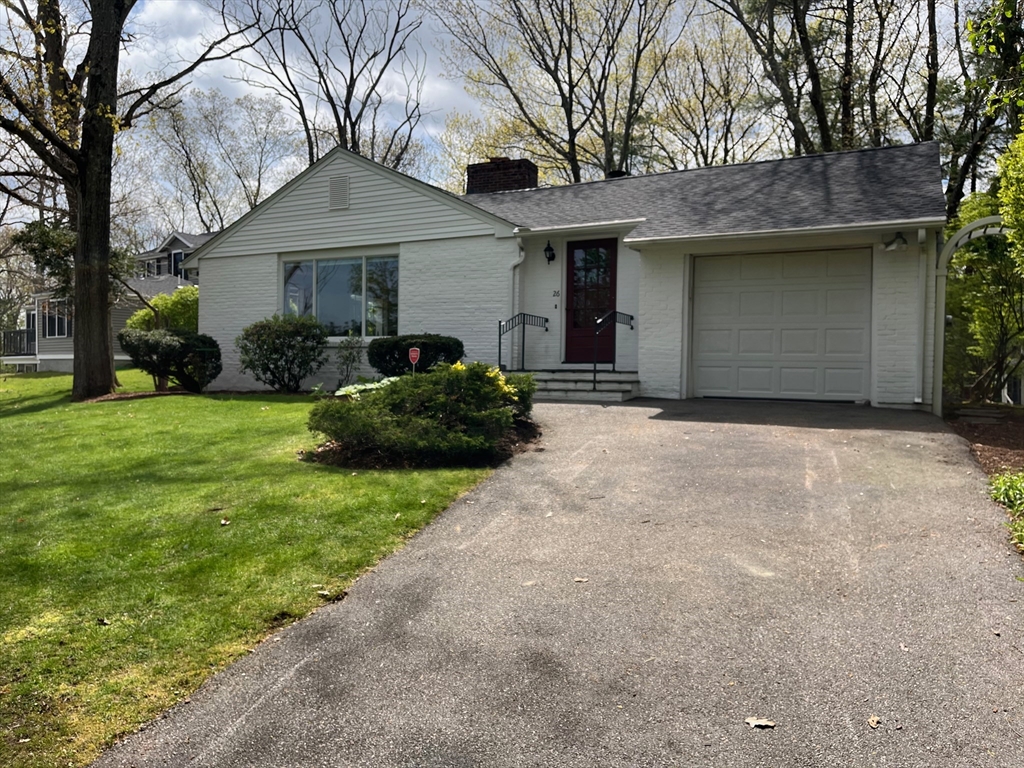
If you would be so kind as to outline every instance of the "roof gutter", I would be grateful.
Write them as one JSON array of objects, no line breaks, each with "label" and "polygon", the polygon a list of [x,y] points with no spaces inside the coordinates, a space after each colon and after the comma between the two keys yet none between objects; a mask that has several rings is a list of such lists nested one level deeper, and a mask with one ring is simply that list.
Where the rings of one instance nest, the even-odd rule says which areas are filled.
[{"label": "roof gutter", "polygon": [[598,221],[579,224],[558,225],[545,227],[517,227],[512,231],[516,237],[531,235],[563,235],[577,233],[584,233],[596,230],[605,230],[612,229],[624,232],[632,231],[635,227],[648,220],[645,218]]},{"label": "roof gutter", "polygon": [[759,230],[744,232],[725,232],[686,236],[634,237],[623,237],[623,242],[629,244],[681,244],[728,240],[748,240],[774,236],[797,236],[835,233],[839,232],[862,233],[888,229],[943,227],[946,222],[945,217],[930,217],[916,219],[872,222],[852,225],[834,225],[804,228]]}]

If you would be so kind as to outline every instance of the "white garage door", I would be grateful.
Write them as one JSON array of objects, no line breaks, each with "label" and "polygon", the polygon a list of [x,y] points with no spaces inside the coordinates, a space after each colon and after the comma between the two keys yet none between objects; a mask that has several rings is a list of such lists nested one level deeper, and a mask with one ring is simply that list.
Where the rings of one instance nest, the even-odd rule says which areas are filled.
[{"label": "white garage door", "polygon": [[859,400],[868,398],[870,359],[871,255],[869,250],[696,257],[694,264],[693,351],[694,388],[697,396],[842,400]]}]

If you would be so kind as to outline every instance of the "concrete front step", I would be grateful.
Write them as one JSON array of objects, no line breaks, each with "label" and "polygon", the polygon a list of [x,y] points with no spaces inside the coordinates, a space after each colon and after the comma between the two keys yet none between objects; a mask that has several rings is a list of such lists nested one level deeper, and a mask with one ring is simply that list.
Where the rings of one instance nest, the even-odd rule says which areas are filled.
[{"label": "concrete front step", "polygon": [[[534,371],[530,372],[536,382],[593,381],[593,370],[562,370],[560,371]],[[606,381],[621,381],[630,382],[639,381],[637,371],[620,371],[598,370],[598,379]]]},{"label": "concrete front step", "polygon": [[594,389],[594,370],[575,369],[577,370],[537,371],[530,372],[537,384],[536,398],[543,400],[579,400],[613,402],[619,402],[639,396],[640,390],[640,382],[636,371],[618,371],[598,370],[597,375],[597,389]]},{"label": "concrete front step", "polygon": [[537,390],[535,400],[539,402],[552,401],[624,402],[638,396],[638,392],[630,391],[555,390]]},{"label": "concrete front step", "polygon": [[[593,390],[594,386],[592,378],[584,381],[536,381],[538,391],[561,390]],[[597,389],[604,391],[630,391],[639,385],[639,381],[607,381],[599,378],[597,382]]]}]

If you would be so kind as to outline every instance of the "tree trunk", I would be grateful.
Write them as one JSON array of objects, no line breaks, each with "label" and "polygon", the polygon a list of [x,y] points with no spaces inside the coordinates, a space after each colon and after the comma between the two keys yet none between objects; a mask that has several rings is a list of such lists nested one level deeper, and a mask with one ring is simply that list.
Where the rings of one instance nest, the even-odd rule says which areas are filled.
[{"label": "tree trunk", "polygon": [[854,60],[854,37],[855,9],[854,0],[846,0],[846,10],[844,30],[844,50],[842,70],[842,77],[840,85],[841,129],[841,149],[853,149],[855,140],[853,98]]},{"label": "tree trunk", "polygon": [[923,141],[931,141],[935,139],[935,113],[937,101],[939,65],[938,60],[938,51],[936,5],[935,0],[928,0],[927,7],[928,20],[927,81],[925,113],[922,137]]},{"label": "tree trunk", "polygon": [[111,293],[109,268],[110,236],[111,169],[116,115],[118,62],[120,49],[120,32],[131,4],[130,0],[92,0],[92,32],[86,59],[89,69],[80,151],[77,198],[79,203],[78,237],[74,269],[75,278],[74,371],[72,398],[82,400],[111,393],[115,387],[109,307]]}]

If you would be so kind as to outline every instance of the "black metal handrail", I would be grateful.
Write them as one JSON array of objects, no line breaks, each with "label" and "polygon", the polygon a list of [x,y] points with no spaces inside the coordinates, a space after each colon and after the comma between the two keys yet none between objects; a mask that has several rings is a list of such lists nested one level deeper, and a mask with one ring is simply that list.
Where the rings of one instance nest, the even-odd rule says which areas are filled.
[{"label": "black metal handrail", "polygon": [[22,329],[20,330],[7,330],[2,332],[2,354],[6,356],[31,356],[36,354],[36,342],[35,329]]},{"label": "black metal handrail", "polygon": [[[607,327],[613,327],[617,324],[628,325],[630,330],[634,330],[633,322],[634,316],[614,310],[612,310],[603,316],[595,320],[595,327],[593,349],[593,376],[592,391],[597,391],[597,379],[598,337]],[[612,367],[612,371],[615,372],[615,351],[613,342]]]},{"label": "black metal handrail", "polygon": [[[498,358],[498,369],[502,369],[501,361],[502,337],[516,327],[522,327],[520,349],[521,357],[520,370],[525,370],[525,330],[527,326],[542,327],[545,332],[549,331],[548,325],[549,319],[544,317],[527,313],[520,313],[505,321],[499,321]],[[513,353],[510,349],[510,359]]]}]

